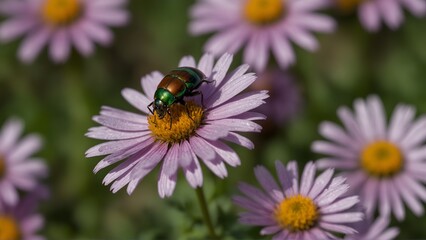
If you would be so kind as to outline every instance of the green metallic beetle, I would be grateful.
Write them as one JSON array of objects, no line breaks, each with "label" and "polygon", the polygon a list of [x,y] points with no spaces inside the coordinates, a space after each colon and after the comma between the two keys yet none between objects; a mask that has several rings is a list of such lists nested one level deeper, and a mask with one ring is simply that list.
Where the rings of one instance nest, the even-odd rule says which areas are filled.
[{"label": "green metallic beetle", "polygon": [[[170,111],[170,107],[175,103],[179,103],[186,106],[186,104],[183,98],[186,96],[190,96],[201,95],[201,99],[203,103],[203,97],[202,92],[193,90],[198,89],[203,82],[209,83],[212,81],[207,81],[205,75],[199,70],[195,68],[191,67],[180,67],[173,70],[164,77],[158,85],[156,91],[154,95],[154,101],[149,104],[148,107],[149,110],[153,115],[155,111],[160,119],[162,119],[166,113],[170,115],[170,129],[172,122],[172,116]],[[189,116],[188,108],[187,110],[188,116]]]}]

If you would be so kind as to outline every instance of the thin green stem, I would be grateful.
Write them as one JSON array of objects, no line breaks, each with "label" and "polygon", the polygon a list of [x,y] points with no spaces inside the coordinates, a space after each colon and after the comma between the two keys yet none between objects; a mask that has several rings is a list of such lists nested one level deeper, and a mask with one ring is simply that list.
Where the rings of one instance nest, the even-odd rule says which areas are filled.
[{"label": "thin green stem", "polygon": [[205,224],[207,225],[211,239],[219,239],[215,232],[214,227],[212,223],[208,208],[204,193],[202,187],[197,187],[199,188],[196,188],[197,197],[200,204],[201,209]]}]

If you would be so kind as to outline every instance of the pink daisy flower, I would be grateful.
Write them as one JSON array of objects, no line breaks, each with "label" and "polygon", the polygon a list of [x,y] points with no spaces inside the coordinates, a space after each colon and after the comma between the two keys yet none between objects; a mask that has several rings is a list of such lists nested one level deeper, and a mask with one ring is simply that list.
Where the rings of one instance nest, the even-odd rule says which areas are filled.
[{"label": "pink daisy flower", "polygon": [[255,147],[251,141],[236,132],[259,132],[262,128],[252,121],[264,119],[264,115],[250,111],[264,103],[264,99],[268,97],[266,91],[241,92],[254,82],[257,77],[252,73],[247,73],[249,65],[242,65],[229,74],[227,72],[232,61],[232,55],[226,53],[214,64],[213,56],[205,53],[197,65],[193,57],[183,57],[178,66],[196,68],[202,72],[210,83],[203,83],[197,90],[201,91],[203,96],[185,97],[186,106],[176,103],[171,105],[171,111],[161,119],[156,112],[153,116],[147,107],[153,100],[158,85],[165,75],[156,71],[142,78],[141,83],[144,94],[132,89],[123,89],[122,94],[125,99],[143,114],[137,114],[109,107],[103,107],[100,116],[95,116],[93,120],[104,126],[91,128],[87,134],[88,137],[109,141],[91,148],[86,153],[87,157],[108,155],[95,166],[94,172],[120,161],[124,161],[109,172],[104,179],[104,185],[112,184],[111,188],[114,193],[128,184],[127,191],[130,195],[139,182],[161,162],[162,164],[158,184],[159,197],[167,197],[172,195],[176,184],[178,167],[182,169],[189,184],[194,188],[202,186],[203,182],[200,160],[218,177],[223,178],[227,176],[227,172],[224,162],[234,167],[240,164],[240,160],[237,154],[224,141],[236,143],[249,149]]},{"label": "pink daisy flower", "polygon": [[256,167],[254,171],[257,180],[263,189],[259,189],[246,183],[241,183],[238,188],[245,196],[233,196],[233,202],[249,211],[240,214],[240,222],[247,225],[262,226],[261,235],[274,235],[273,239],[332,239],[337,238],[336,233],[345,234],[353,234],[357,231],[348,225],[352,223],[361,221],[364,213],[353,210],[359,201],[358,196],[343,197],[349,186],[342,177],[333,177],[334,170],[330,168],[315,178],[316,165],[310,161],[305,167],[299,183],[297,162],[293,161],[284,166],[279,160],[275,162],[279,183],[277,183],[271,173],[263,166]]},{"label": "pink daisy flower", "polygon": [[385,217],[393,213],[399,221],[405,218],[404,202],[417,216],[423,215],[424,211],[421,201],[426,201],[426,188],[421,184],[426,182],[426,147],[423,143],[426,139],[426,118],[422,116],[419,120],[414,120],[415,111],[414,107],[401,104],[395,108],[388,127],[386,120],[386,116],[382,102],[377,96],[370,96],[367,100],[357,99],[354,104],[355,112],[353,113],[346,107],[339,108],[338,115],[344,125],[344,129],[333,123],[327,122],[320,124],[319,132],[329,141],[315,141],[312,146],[313,151],[328,156],[318,161],[319,168],[335,168],[341,171],[342,175],[347,178],[352,190],[359,193],[369,216],[377,209]]},{"label": "pink daisy flower", "polygon": [[8,206],[4,209],[0,209],[0,239],[3,240],[41,240],[45,239],[44,237],[37,235],[37,232],[40,231],[44,224],[44,218],[39,214],[35,212],[40,200],[46,198],[48,193],[44,187],[37,187],[37,191],[32,192],[24,198],[20,200],[15,206]]},{"label": "pink daisy flower", "polygon": [[390,28],[394,30],[398,28],[403,23],[404,19],[403,9],[406,9],[412,14],[418,17],[424,17],[426,14],[426,1],[422,0],[329,0],[338,6],[342,11],[347,11],[357,7],[360,21],[365,28],[369,31],[378,31],[381,26],[381,22],[383,22]]},{"label": "pink daisy flower", "polygon": [[243,55],[244,61],[252,66],[257,71],[262,72],[269,61],[269,51],[273,53],[277,62],[281,68],[286,68],[295,62],[296,58],[290,42],[294,42],[301,47],[310,51],[318,49],[318,42],[311,32],[332,32],[335,28],[335,21],[327,16],[314,12],[321,9],[327,5],[327,0],[311,0],[307,1],[293,0],[237,0],[233,1],[223,0],[200,0],[191,10],[192,21],[188,29],[194,35],[198,35],[213,32],[218,32],[205,44],[205,50],[217,55],[226,52],[235,53],[246,44]]},{"label": "pink daisy flower", "polygon": [[371,218],[368,218],[363,221],[353,224],[354,228],[358,230],[359,233],[351,235],[348,235],[343,239],[348,240],[372,240],[376,239],[385,240],[390,240],[394,239],[398,236],[399,232],[398,228],[394,227],[388,228],[390,220],[389,217],[377,217],[374,222]]},{"label": "pink daisy flower", "polygon": [[18,189],[28,191],[33,190],[39,183],[39,179],[46,176],[47,172],[47,167],[41,158],[30,157],[41,148],[42,143],[40,138],[38,135],[32,134],[27,136],[21,140],[18,140],[23,128],[22,122],[16,119],[12,119],[5,123],[0,133],[0,208],[4,205],[15,205],[19,199]]},{"label": "pink daisy flower", "polygon": [[94,43],[98,43],[102,45],[107,45],[111,43],[113,38],[111,31],[107,28],[110,26],[121,26],[127,23],[128,19],[128,12],[121,7],[126,4],[127,0],[8,0],[0,4],[0,12],[9,18],[0,25],[0,42],[8,42],[24,35],[24,41],[19,49],[18,56],[24,63],[32,62],[45,45],[49,45],[49,50],[50,56],[53,61],[58,63],[63,62],[68,58],[72,45],[83,55],[87,56],[93,53],[94,49]]}]

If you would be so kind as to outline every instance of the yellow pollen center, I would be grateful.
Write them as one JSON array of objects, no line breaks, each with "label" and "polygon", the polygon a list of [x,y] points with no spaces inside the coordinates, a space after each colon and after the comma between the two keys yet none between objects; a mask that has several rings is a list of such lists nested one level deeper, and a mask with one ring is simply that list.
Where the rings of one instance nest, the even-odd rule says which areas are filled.
[{"label": "yellow pollen center", "polygon": [[352,11],[365,0],[337,0],[337,7],[343,12],[348,12]]},{"label": "yellow pollen center", "polygon": [[253,23],[262,25],[263,24],[267,24],[272,23],[276,21],[282,17],[284,10],[284,0],[247,0],[244,10],[244,15],[247,20]]},{"label": "yellow pollen center", "polygon": [[157,140],[168,143],[178,143],[183,140],[187,139],[194,134],[201,123],[203,118],[203,108],[192,101],[188,101],[185,106],[181,104],[177,103],[171,105],[170,109],[171,117],[167,112],[162,119],[159,118],[156,112],[148,117],[149,129],[151,130],[153,137]]},{"label": "yellow pollen center", "polygon": [[4,157],[0,154],[0,179],[5,175],[6,169],[6,165]]},{"label": "yellow pollen center", "polygon": [[8,216],[0,215],[0,240],[18,240],[20,237],[20,231],[18,226],[15,220],[12,218]]},{"label": "yellow pollen center", "polygon": [[303,196],[299,194],[285,199],[279,204],[275,210],[274,216],[276,220],[281,227],[293,232],[309,230],[311,228],[315,225],[318,218],[318,213],[317,208],[313,201],[308,197]]},{"label": "yellow pollen center", "polygon": [[379,177],[385,177],[390,176],[398,172],[402,169],[403,165],[403,157],[398,147],[392,143],[385,141],[377,141],[365,146],[361,154],[361,165],[364,170],[370,174]]},{"label": "yellow pollen center", "polygon": [[50,24],[55,26],[60,25],[66,25],[70,23],[76,19],[79,15],[81,11],[81,8],[79,0],[45,0],[42,9],[42,16],[45,21]]}]

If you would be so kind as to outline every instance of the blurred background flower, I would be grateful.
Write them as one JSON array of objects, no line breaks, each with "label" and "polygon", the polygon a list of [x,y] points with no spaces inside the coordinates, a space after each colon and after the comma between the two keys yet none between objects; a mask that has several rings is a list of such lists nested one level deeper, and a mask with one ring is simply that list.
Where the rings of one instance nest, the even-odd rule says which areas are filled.
[{"label": "blurred background flower", "polygon": [[204,49],[217,55],[227,52],[234,53],[244,48],[244,61],[252,66],[256,71],[260,72],[264,70],[269,61],[269,54],[271,50],[279,66],[284,69],[295,63],[296,59],[291,42],[295,43],[301,47],[310,51],[316,50],[319,45],[315,37],[309,32],[333,32],[336,24],[332,18],[315,12],[324,8],[327,4],[327,0],[313,0],[309,1],[289,0],[239,0],[235,1],[217,0],[200,0],[191,9],[192,20],[189,26],[190,34],[197,35],[213,32],[217,32],[205,45]]},{"label": "blurred background flower", "polygon": [[387,217],[380,216],[375,219],[368,217],[362,221],[353,224],[353,226],[359,233],[351,235],[345,237],[345,240],[357,240],[378,239],[389,240],[396,239],[399,233],[399,229],[395,227],[389,227],[390,221],[391,220]]},{"label": "blurred background flower", "polygon": [[[267,90],[270,97],[264,101],[267,103],[257,108],[259,112],[267,116],[266,122],[274,125],[280,127],[292,120],[302,111],[302,95],[296,79],[290,74],[278,69],[268,69],[258,76],[258,80],[253,83],[250,87],[251,89],[260,90]],[[263,124],[267,126],[266,132],[268,129],[267,124]]]},{"label": "blurred background flower", "polygon": [[92,54],[94,50],[94,42],[104,45],[108,45],[112,42],[113,36],[108,26],[121,26],[127,23],[128,19],[128,12],[122,8],[126,4],[127,0],[14,0],[5,0],[0,5],[0,12],[7,16],[8,20],[4,21],[0,26],[0,42],[8,42],[24,35],[24,40],[18,52],[19,59],[27,63],[32,62],[46,44],[49,46],[50,58],[55,62],[63,62],[67,60],[71,50],[72,45],[84,56]]},{"label": "blurred background flower", "polygon": [[33,190],[36,186],[40,184],[40,178],[47,176],[47,167],[43,159],[32,157],[32,155],[40,149],[42,144],[40,137],[34,133],[26,136],[21,140],[19,139],[23,129],[23,122],[15,118],[14,118],[7,121],[1,129],[0,134],[0,209],[6,205],[15,205],[19,200],[19,194],[18,190],[22,190],[27,192]]},{"label": "blurred background flower", "polygon": [[25,240],[41,240],[46,238],[37,234],[44,227],[44,218],[41,213],[38,212],[38,207],[41,200],[45,200],[49,194],[47,188],[39,184],[32,192],[28,192],[25,197],[21,198],[15,206],[7,206],[0,210],[0,239],[5,240],[16,240],[20,239]]},{"label": "blurred background flower", "polygon": [[404,10],[408,10],[413,15],[421,18],[426,16],[426,2],[422,0],[370,0],[366,1],[362,0],[328,0],[334,5],[343,12],[350,12],[357,9],[360,22],[367,30],[373,32],[377,31],[381,28],[382,22],[387,25],[390,29],[395,30],[404,22]]}]

